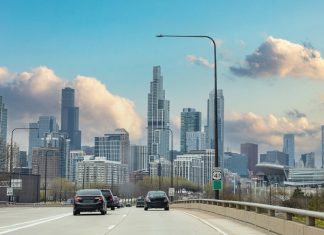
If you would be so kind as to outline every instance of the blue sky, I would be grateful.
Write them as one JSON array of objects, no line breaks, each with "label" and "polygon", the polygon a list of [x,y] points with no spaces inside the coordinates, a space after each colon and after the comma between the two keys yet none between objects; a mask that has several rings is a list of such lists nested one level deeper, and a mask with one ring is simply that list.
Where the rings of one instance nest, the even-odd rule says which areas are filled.
[{"label": "blue sky", "polygon": [[[246,56],[251,55],[271,36],[276,39],[268,44],[273,46],[288,45],[284,55],[296,55],[286,51],[297,45],[304,45],[320,53],[324,53],[323,36],[324,15],[324,1],[233,1],[168,1],[80,1],[2,0],[0,4],[0,67],[6,68],[12,74],[23,73],[43,65],[52,70],[59,79],[73,81],[77,75],[95,78],[106,86],[107,90],[116,96],[124,97],[134,102],[134,109],[143,120],[146,116],[147,94],[149,90],[149,83],[152,78],[152,66],[161,64],[167,98],[171,101],[171,118],[176,121],[183,107],[194,107],[206,117],[206,102],[209,92],[213,86],[213,70],[188,59],[188,55],[204,58],[211,63],[213,57],[211,44],[205,39],[155,38],[157,34],[209,35],[220,42],[217,49],[218,65],[218,84],[224,91],[226,116],[231,122],[231,129],[236,124],[250,120],[251,116],[243,118],[246,113],[252,112],[266,123],[270,114],[274,115],[281,123],[292,109],[308,118],[306,126],[303,119],[286,124],[296,126],[286,130],[297,133],[311,141],[313,137],[319,142],[319,133],[312,135],[304,134],[319,127],[323,119],[322,97],[323,79],[322,73],[315,74],[313,79],[303,73],[299,74],[294,69],[299,63],[293,64],[290,72],[284,73],[288,59],[276,72],[270,71],[265,77],[263,71],[252,76],[241,76],[230,71],[231,67],[241,68],[247,65]],[[255,137],[239,138],[229,133],[225,143],[225,148],[238,149],[240,142],[258,140],[260,135],[268,134],[256,131]],[[278,137],[271,134],[263,149],[280,148]],[[300,147],[300,152],[309,151],[319,151],[319,144],[306,148]],[[280,130],[273,130],[281,134],[285,132],[283,123]],[[321,63],[316,69],[321,72]],[[303,135],[303,128],[307,129]],[[307,139],[300,139],[301,143]]]}]

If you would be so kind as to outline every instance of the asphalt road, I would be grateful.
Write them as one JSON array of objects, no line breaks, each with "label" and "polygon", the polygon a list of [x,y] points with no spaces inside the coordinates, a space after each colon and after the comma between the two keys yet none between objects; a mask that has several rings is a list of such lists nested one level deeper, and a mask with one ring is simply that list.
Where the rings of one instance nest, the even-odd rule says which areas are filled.
[{"label": "asphalt road", "polygon": [[99,213],[82,213],[78,216],[72,216],[72,208],[68,207],[2,207],[0,210],[0,234],[21,235],[44,235],[68,235],[72,234],[83,235],[99,235],[103,234],[116,235],[153,235],[170,235],[174,234],[179,235],[197,235],[222,234],[220,235],[241,234],[257,235],[262,234],[270,234],[254,227],[221,217],[214,214],[191,210],[180,210],[170,209],[170,211],[158,210],[152,210],[146,211],[142,208],[121,208],[114,211],[109,210],[106,216]]}]

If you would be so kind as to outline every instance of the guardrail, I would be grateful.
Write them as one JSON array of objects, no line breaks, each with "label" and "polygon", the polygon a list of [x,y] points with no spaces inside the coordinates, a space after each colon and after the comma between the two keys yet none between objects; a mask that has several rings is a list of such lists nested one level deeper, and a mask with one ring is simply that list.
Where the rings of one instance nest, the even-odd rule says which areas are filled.
[{"label": "guardrail", "polygon": [[[305,217],[305,223],[300,225],[306,226],[313,231],[312,227],[321,233],[318,234],[324,234],[324,229],[322,228],[314,227],[317,219],[324,221],[324,212],[319,212],[278,206],[274,206],[265,204],[236,201],[219,200],[211,199],[190,199],[188,200],[179,200],[172,203],[177,207],[182,207],[176,204],[184,204],[183,208],[194,208],[204,210],[231,217],[240,220],[251,223],[255,221],[257,226],[259,219],[260,224],[270,230],[275,230],[278,228],[271,228],[274,226],[268,224],[266,225],[264,221],[260,222],[261,219],[258,217],[267,216],[262,219],[269,222],[273,218],[273,223],[279,223],[280,220],[285,221],[292,221],[295,216]],[[248,212],[254,212],[256,215],[253,220],[248,220],[250,219],[245,217],[248,217],[252,215]],[[283,221],[281,231],[285,231],[285,226]],[[276,232],[279,234],[287,234],[284,232]],[[217,208],[209,207],[211,206],[218,206]],[[265,212],[268,215],[264,215]],[[308,233],[302,233],[305,234],[310,234]],[[234,211],[233,209],[238,209]],[[316,232],[312,234],[317,234]]]}]

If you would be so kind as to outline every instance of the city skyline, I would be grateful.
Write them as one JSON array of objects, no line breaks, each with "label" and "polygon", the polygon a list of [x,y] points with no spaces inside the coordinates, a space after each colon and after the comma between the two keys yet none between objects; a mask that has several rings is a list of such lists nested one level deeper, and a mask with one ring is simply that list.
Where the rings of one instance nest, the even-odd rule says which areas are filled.
[{"label": "city skyline", "polygon": [[[217,49],[219,88],[223,90],[225,99],[224,149],[230,148],[238,152],[241,143],[250,142],[258,144],[260,153],[282,148],[282,136],[287,133],[295,133],[296,159],[302,153],[315,152],[317,165],[321,158],[321,126],[324,122],[322,82],[324,64],[321,54],[324,50],[322,43],[323,34],[314,28],[322,26],[324,20],[320,11],[324,4],[316,0],[313,5],[291,1],[281,1],[249,3],[234,1],[219,2],[208,1],[203,4],[188,2],[186,6],[187,11],[179,12],[180,4],[168,1],[156,3],[144,2],[139,15],[135,3],[92,3],[66,4],[63,11],[60,4],[15,1],[3,1],[0,13],[0,27],[4,35],[0,40],[0,92],[8,110],[8,132],[14,127],[26,125],[42,115],[54,116],[59,120],[60,104],[59,91],[69,83],[79,95],[76,101],[80,111],[80,128],[83,132],[83,144],[93,143],[93,137],[122,127],[129,131],[132,143],[146,143],[146,99],[152,66],[159,65],[163,68],[164,86],[171,104],[170,109],[171,128],[175,131],[175,149],[179,149],[180,111],[185,107],[192,107],[202,112],[202,125],[206,124],[207,117],[206,100],[213,84],[212,73],[212,47],[207,41],[192,39],[158,39],[154,36],[160,33],[195,34],[211,35],[217,42]],[[22,144],[27,133],[17,133],[14,140]],[[154,9],[159,9],[160,14],[153,14]],[[195,8],[195,17],[191,16]],[[169,22],[178,22],[175,26]]]}]

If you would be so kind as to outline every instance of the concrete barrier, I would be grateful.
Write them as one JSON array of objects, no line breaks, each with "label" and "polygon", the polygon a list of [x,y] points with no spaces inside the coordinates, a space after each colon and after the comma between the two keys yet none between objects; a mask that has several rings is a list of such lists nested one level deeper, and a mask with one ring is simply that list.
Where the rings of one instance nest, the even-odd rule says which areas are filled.
[{"label": "concrete barrier", "polygon": [[[257,226],[259,227],[277,234],[292,235],[324,235],[324,229],[316,227],[311,223],[307,224],[291,221],[291,217],[289,211],[294,212],[295,216],[299,210],[286,208],[277,207],[268,205],[264,206],[257,204],[246,203],[244,206],[244,202],[238,202],[239,206],[232,206],[237,202],[233,202],[231,206],[228,206],[232,203],[216,203],[222,206],[218,206],[214,203],[206,202],[201,200],[199,201],[195,201],[191,200],[186,202],[176,202],[171,205],[172,208],[195,209],[213,213]],[[309,211],[305,212],[301,209],[300,211],[301,214],[305,214],[311,218],[316,218],[321,217],[323,213],[315,212],[313,213]],[[276,217],[276,211],[280,211],[280,209],[290,215],[282,218]],[[261,211],[266,209],[268,210],[266,214],[262,214]]]}]

